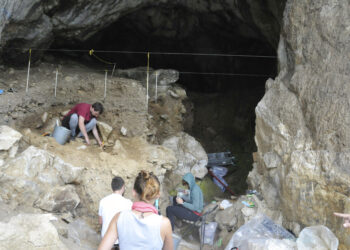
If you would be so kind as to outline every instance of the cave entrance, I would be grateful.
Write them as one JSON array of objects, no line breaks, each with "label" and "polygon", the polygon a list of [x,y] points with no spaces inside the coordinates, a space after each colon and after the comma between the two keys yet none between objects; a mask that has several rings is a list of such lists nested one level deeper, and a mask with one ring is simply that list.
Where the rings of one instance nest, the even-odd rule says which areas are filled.
[{"label": "cave entrance", "polygon": [[[157,69],[174,69],[180,72],[179,82],[187,91],[189,99],[186,105],[188,114],[185,124],[185,131],[200,141],[207,153],[229,151],[236,157],[237,171],[229,173],[228,179],[231,189],[238,193],[244,192],[247,187],[246,178],[252,167],[252,153],[257,150],[254,140],[255,131],[255,107],[264,94],[266,81],[269,77],[273,78],[277,73],[276,47],[279,35],[279,23],[274,19],[267,20],[266,26],[276,27],[277,32],[271,32],[270,38],[260,28],[232,12],[227,18],[228,10],[220,10],[212,12],[202,12],[179,5],[175,1],[171,4],[159,4],[152,6],[147,6],[122,17],[108,27],[98,32],[85,43],[76,43],[69,41],[71,47],[109,51],[120,51],[111,53],[104,53],[103,57],[106,61],[115,62],[118,68],[146,67],[147,61],[147,52],[152,52],[150,58],[150,67]],[[62,48],[66,42],[56,41],[52,48]]]}]

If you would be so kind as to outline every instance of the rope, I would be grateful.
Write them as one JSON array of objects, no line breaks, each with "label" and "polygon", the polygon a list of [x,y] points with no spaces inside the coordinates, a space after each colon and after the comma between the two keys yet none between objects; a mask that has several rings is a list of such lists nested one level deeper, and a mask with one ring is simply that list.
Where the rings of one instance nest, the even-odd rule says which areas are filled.
[{"label": "rope", "polygon": [[[94,54],[94,52],[105,53],[109,53],[130,54],[148,54],[148,53],[156,55],[173,55],[194,56],[207,56],[228,57],[236,57],[257,58],[270,58],[274,59],[278,57],[277,56],[269,55],[257,55],[245,54],[215,53],[205,53],[183,52],[160,52],[154,51],[156,52],[134,51],[128,51],[106,50],[101,50],[95,51],[91,49],[92,50],[77,50],[71,49],[73,50],[67,49],[45,49],[35,48],[31,50],[42,51],[64,52],[82,52],[86,53],[87,51],[90,55],[90,51],[95,57],[98,57]],[[0,48],[10,50],[27,50],[30,48],[14,48],[16,47],[5,48],[0,46]],[[109,64],[115,64],[102,59],[100,60],[104,61]]]},{"label": "rope", "polygon": [[[253,74],[235,73],[209,72],[191,72],[183,71],[179,71],[178,70],[179,74],[198,75],[203,75],[222,76],[235,76],[254,77],[273,77],[273,75],[261,74]],[[92,73],[90,74],[94,73],[98,74],[106,71],[104,70],[106,69],[102,69],[100,70],[91,70]],[[136,72],[147,72],[147,70],[133,70]],[[87,71],[80,70],[76,70],[73,72],[83,72],[85,73]],[[16,70],[16,72],[27,72],[27,70]],[[66,72],[61,72],[64,73]]]},{"label": "rope", "polygon": [[111,62],[109,62],[94,54],[94,50],[92,48],[89,52],[89,55],[92,56],[93,56],[100,61],[106,64],[115,65],[115,63]]}]

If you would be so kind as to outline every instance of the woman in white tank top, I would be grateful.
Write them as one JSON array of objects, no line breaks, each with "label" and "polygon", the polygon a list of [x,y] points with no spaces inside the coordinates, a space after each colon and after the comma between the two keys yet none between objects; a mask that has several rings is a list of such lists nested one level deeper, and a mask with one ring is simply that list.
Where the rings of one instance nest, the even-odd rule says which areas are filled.
[{"label": "woman in white tank top", "polygon": [[160,184],[157,177],[151,172],[141,171],[135,179],[133,194],[137,201],[133,203],[132,210],[130,211],[124,211],[116,214],[110,223],[107,231],[98,249],[101,250],[110,250],[113,246],[114,242],[119,238],[119,246],[121,250],[137,250],[141,249],[158,250],[162,249],[167,250],[172,250],[173,248],[172,230],[170,222],[168,218],[158,215],[157,209],[152,205],[160,195]]}]

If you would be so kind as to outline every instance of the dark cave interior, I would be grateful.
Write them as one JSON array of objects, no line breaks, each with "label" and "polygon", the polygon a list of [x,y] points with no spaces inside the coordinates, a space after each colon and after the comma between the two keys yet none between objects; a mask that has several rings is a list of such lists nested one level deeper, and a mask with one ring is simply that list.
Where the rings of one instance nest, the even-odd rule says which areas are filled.
[{"label": "dark cave interior", "polygon": [[[215,152],[230,151],[236,158],[237,167],[235,172],[230,172],[227,178],[231,187],[235,192],[242,193],[247,188],[245,180],[248,173],[252,167],[252,153],[257,150],[254,140],[255,128],[255,107],[264,94],[266,79],[276,77],[277,71],[276,48],[267,41],[258,29],[244,23],[237,18],[228,22],[219,15],[196,13],[185,8],[170,6],[164,7],[160,10],[152,7],[146,7],[137,11],[127,14],[97,33],[85,42],[71,41],[56,39],[50,49],[71,49],[88,50],[93,48],[100,57],[107,61],[115,63],[117,67],[123,69],[137,67],[145,67],[147,63],[147,52],[150,52],[149,66],[155,69],[165,68],[175,69],[180,72],[179,84],[185,88],[189,97],[189,101],[186,105],[193,117],[193,121],[184,130],[200,141],[207,153]],[[94,64],[105,68],[104,64],[85,55]],[[72,57],[82,55],[75,53]]]}]

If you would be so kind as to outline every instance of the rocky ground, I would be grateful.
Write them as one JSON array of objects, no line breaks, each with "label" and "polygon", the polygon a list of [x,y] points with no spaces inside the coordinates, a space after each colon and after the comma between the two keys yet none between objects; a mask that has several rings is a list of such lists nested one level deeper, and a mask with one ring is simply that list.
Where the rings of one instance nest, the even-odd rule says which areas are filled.
[{"label": "rocky ground", "polygon": [[[49,246],[53,249],[63,249],[69,245],[68,249],[95,249],[99,241],[99,228],[97,215],[99,199],[110,193],[110,182],[113,176],[120,175],[126,180],[127,188],[126,197],[132,198],[131,193],[134,178],[141,169],[154,171],[164,185],[160,202],[162,214],[169,203],[168,194],[180,182],[182,170],[178,168],[178,161],[182,161],[181,166],[188,171],[192,170],[203,178],[205,174],[207,158],[204,150],[194,138],[184,133],[178,134],[183,128],[183,115],[186,111],[181,101],[186,97],[186,91],[165,80],[173,78],[169,72],[159,71],[160,86],[155,101],[155,93],[150,93],[150,106],[146,105],[146,92],[143,75],[139,76],[132,69],[128,74],[135,79],[118,77],[108,78],[106,96],[104,100],[104,72],[92,72],[92,68],[66,60],[54,60],[47,56],[47,60],[32,66],[27,93],[26,88],[27,70],[1,67],[0,89],[4,90],[1,96],[1,124],[9,125],[0,127],[0,182],[3,190],[0,199],[1,223],[0,227],[10,238],[5,237],[1,244],[6,248],[18,249],[31,248],[30,243],[34,240],[36,247]],[[53,137],[48,136],[53,130],[55,125],[74,104],[80,102],[91,102],[100,101],[104,104],[105,111],[99,119],[99,131],[106,145],[102,149],[95,144],[88,146],[81,140],[70,141],[64,145],[58,144]],[[18,231],[24,234],[32,227],[45,229],[43,233],[53,234],[51,242],[45,242],[25,236],[21,238],[21,244],[13,245],[10,237],[18,237]],[[197,248],[199,242],[187,243],[183,241],[183,249]],[[57,70],[59,71],[57,89],[55,98],[54,84]],[[168,147],[159,145],[168,140]],[[150,92],[155,89],[151,85]],[[16,229],[22,227],[21,232]],[[38,222],[32,225],[32,221]]]},{"label": "rocky ground", "polygon": [[[49,58],[32,67],[29,82],[29,89],[26,94],[26,73],[24,69],[1,68],[0,88],[4,90],[0,97],[1,124],[0,129],[0,248],[11,249],[95,249],[100,241],[97,211],[100,199],[111,192],[110,183],[113,176],[120,175],[126,180],[127,188],[126,197],[132,198],[131,193],[134,178],[141,169],[152,171],[157,175],[162,183],[162,195],[160,201],[161,213],[165,215],[165,209],[169,202],[169,197],[181,181],[181,175],[189,170],[197,177],[201,179],[198,183],[203,190],[206,204],[205,211],[209,211],[225,199],[232,205],[224,210],[218,208],[207,217],[207,222],[217,222],[217,232],[212,245],[205,245],[204,249],[224,249],[238,228],[261,213],[269,216],[278,225],[282,225],[284,217],[281,212],[269,207],[270,196],[263,197],[258,192],[250,196],[231,197],[220,192],[210,179],[206,176],[208,159],[205,151],[195,138],[183,132],[183,117],[186,111],[182,102],[186,97],[186,92],[174,83],[178,79],[173,71],[156,70],[151,72],[151,80],[157,71],[162,77],[162,85],[155,100],[154,88],[150,88],[150,106],[145,105],[146,95],[144,75],[135,74],[139,69],[128,70],[128,78],[114,77],[107,80],[107,96],[103,101],[104,87],[104,72],[92,72],[92,68],[67,60]],[[81,140],[70,141],[64,145],[58,144],[54,138],[44,135],[52,133],[55,124],[74,103],[101,101],[106,109],[100,120],[99,129],[106,146],[102,149],[95,144],[88,146]],[[199,249],[198,228],[192,228],[189,233],[187,225],[183,226],[174,231],[183,237],[179,249]],[[285,249],[307,249],[298,247],[294,237],[292,241],[276,241],[276,234],[262,240],[263,244],[277,244],[289,246]],[[322,244],[318,242],[316,246],[338,244],[332,233],[318,228],[312,237],[317,238],[317,232],[327,232],[327,239]],[[59,85],[55,98],[53,81],[57,67],[59,70]],[[250,180],[253,184],[260,177],[253,171],[250,176]],[[255,242],[249,249],[261,249],[262,245]],[[247,207],[244,202],[254,202],[254,207]]]}]

